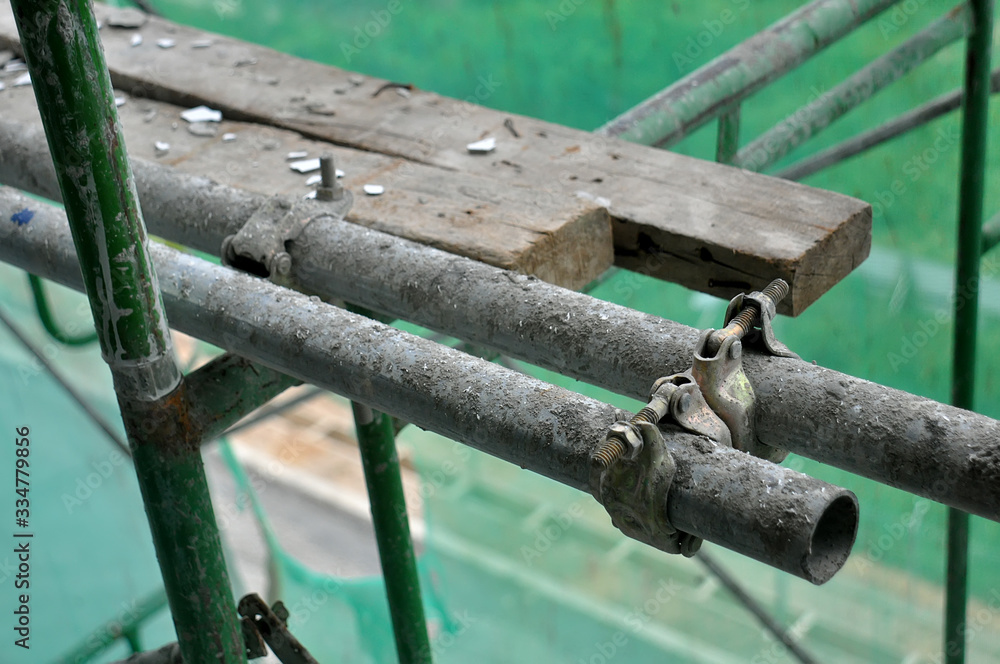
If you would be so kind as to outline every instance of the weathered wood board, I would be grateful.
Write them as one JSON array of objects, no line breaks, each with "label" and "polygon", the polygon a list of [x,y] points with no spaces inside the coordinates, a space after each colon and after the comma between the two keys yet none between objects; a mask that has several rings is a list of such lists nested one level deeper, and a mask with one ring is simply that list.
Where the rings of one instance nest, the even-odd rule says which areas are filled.
[{"label": "weathered wood board", "polygon": [[[742,170],[595,135],[417,90],[404,97],[389,89],[375,95],[387,83],[152,17],[139,31],[145,39],[141,46],[131,46],[132,31],[105,27],[102,32],[113,82],[131,94],[187,106],[203,103],[223,111],[226,117],[299,132],[306,137],[435,168],[439,178],[479,176],[495,191],[546,189],[558,204],[586,200],[608,207],[612,220],[615,260],[617,264],[723,297],[761,286],[778,276],[792,285],[781,311],[797,315],[868,256],[872,208],[863,201]],[[0,48],[17,48],[17,35],[9,8],[0,8]],[[497,138],[497,149],[489,155],[469,155],[465,144],[487,136]],[[172,38],[178,45],[166,51],[155,46],[156,39]],[[211,48],[193,50],[192,43],[211,38]],[[483,80],[481,99],[489,98],[491,81]],[[111,8],[97,5],[98,16],[105,19]]]},{"label": "weathered wood board", "polygon": [[[479,174],[455,173],[401,159],[311,140],[294,131],[227,120],[209,127],[216,130],[214,136],[193,136],[180,116],[183,107],[123,94],[124,104],[118,109],[130,156],[169,165],[188,173],[209,177],[217,182],[264,194],[306,195],[313,187],[306,186],[308,175],[291,170],[287,154],[304,150],[312,158],[330,151],[345,174],[342,183],[355,194],[348,220],[505,268],[535,275],[550,282],[578,290],[613,264],[612,242],[607,211],[596,203],[521,185],[500,185]],[[0,180],[53,197],[59,193],[47,155],[35,99],[30,85],[0,91],[0,133],[6,144],[0,146]],[[18,148],[37,157],[39,174],[29,174],[11,152]],[[365,196],[363,186],[368,183],[382,185],[386,192],[379,196]],[[157,143],[169,144],[169,150],[156,150]],[[223,140],[224,134],[235,134],[234,140]]]}]

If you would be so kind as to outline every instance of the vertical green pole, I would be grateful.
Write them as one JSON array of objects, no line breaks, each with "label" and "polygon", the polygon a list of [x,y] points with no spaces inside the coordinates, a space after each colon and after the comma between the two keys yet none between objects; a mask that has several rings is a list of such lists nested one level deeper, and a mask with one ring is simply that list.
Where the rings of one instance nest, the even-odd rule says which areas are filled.
[{"label": "vertical green pole", "polygon": [[[958,226],[958,249],[956,262],[955,309],[955,335],[953,353],[952,401],[955,406],[971,410],[974,406],[975,363],[980,261],[982,249],[982,234],[985,158],[990,87],[990,52],[993,29],[993,0],[971,0],[969,4],[972,14],[972,31],[967,41],[962,136],[962,156],[959,189]],[[966,642],[965,638],[967,591],[969,514],[949,508],[948,526],[944,651],[946,664],[962,664],[965,660]]]},{"label": "vertical green pole", "polygon": [[111,370],[179,642],[186,664],[245,664],[246,657],[200,454],[199,441],[189,425],[184,385],[173,351],[140,211],[110,81],[92,7],[88,0],[12,0],[11,3],[61,190],[104,359]]},{"label": "vertical green pole", "polygon": [[718,125],[716,159],[718,163],[731,164],[738,151],[739,143],[739,132],[741,105],[737,104],[719,116]]},{"label": "vertical green pole", "polygon": [[353,403],[353,407],[357,434],[366,481],[399,660],[400,664],[418,664],[431,663],[432,659],[420,589],[419,581],[406,510],[392,417],[372,410],[363,404]]}]

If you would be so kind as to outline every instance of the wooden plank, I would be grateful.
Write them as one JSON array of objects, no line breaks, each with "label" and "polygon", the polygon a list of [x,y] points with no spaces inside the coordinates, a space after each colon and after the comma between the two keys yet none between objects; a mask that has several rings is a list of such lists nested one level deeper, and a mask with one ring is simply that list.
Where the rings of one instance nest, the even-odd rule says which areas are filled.
[{"label": "wooden plank", "polygon": [[[639,146],[417,90],[405,97],[389,89],[377,94],[385,82],[155,18],[142,27],[144,46],[130,46],[131,31],[104,28],[103,38],[115,85],[134,93],[185,105],[205,103],[224,112],[227,117],[290,129],[312,138],[413,161],[454,173],[475,174],[509,187],[535,188],[541,184],[555,196],[596,201],[606,205],[613,219],[616,263],[726,298],[780,276],[791,284],[791,293],[781,306],[784,313],[798,314],[867,257],[870,246],[871,207],[860,200],[660,150]],[[485,136],[497,137],[497,150],[486,156],[469,156],[464,145]],[[0,15],[0,48],[16,46],[16,32],[8,9]],[[471,101],[487,99],[497,83],[484,77]],[[155,40],[166,37],[176,40],[176,49],[156,49]],[[212,38],[212,48],[192,50],[191,42]],[[105,16],[111,9],[97,5],[98,15]]]},{"label": "wooden plank", "polygon": [[[393,157],[333,145],[305,138],[296,132],[255,124],[223,120],[213,137],[192,135],[180,115],[183,107],[124,95],[125,104],[118,108],[130,156],[171,165],[179,170],[259,193],[304,195],[312,188],[305,185],[307,176],[290,170],[286,156],[291,151],[306,151],[313,157],[330,151],[345,175],[341,182],[355,193],[355,201],[348,220],[498,266],[530,274],[565,287],[579,289],[612,265],[613,253],[608,212],[596,203],[518,184],[499,183],[477,174],[452,172]],[[40,152],[45,148],[39,139],[41,124],[31,87],[27,86],[0,91],[0,131],[15,143],[0,146],[0,152],[17,149]],[[361,189],[366,182],[385,186],[385,194],[367,197]],[[169,143],[169,152],[157,152],[155,142]],[[224,133],[235,133],[236,140],[222,141]]]}]

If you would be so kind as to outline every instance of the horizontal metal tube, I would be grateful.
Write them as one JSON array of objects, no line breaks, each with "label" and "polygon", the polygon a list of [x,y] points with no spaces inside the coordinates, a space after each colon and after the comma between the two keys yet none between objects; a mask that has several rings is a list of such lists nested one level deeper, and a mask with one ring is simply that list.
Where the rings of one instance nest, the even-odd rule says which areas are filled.
[{"label": "horizontal metal tube", "polygon": [[[875,128],[865,132],[832,147],[804,158],[800,161],[775,173],[776,177],[792,180],[800,180],[825,168],[868,150],[959,108],[962,102],[962,90],[957,88],[896,117]],[[991,73],[991,92],[995,94],[1000,91],[1000,67]]]},{"label": "horizontal metal tube", "polygon": [[602,126],[596,133],[647,145],[669,146],[736,103],[740,102],[893,4],[897,0],[818,0],[805,6],[731,49],[700,68]]},{"label": "horizontal metal tube", "polygon": [[821,96],[790,114],[788,119],[782,121],[739,150],[732,161],[733,166],[755,171],[763,171],[803,143],[817,134],[843,115],[873,96],[948,45],[964,37],[969,31],[969,8],[962,3],[910,39],[872,62]]},{"label": "horizontal metal tube", "polygon": [[[655,379],[689,369],[699,330],[348,222],[319,218],[309,224],[289,250],[293,258],[293,276],[305,290],[324,297],[341,299],[481,345],[551,370],[644,401]],[[1000,421],[794,359],[769,357],[746,351],[743,367],[757,390],[757,437],[764,442],[996,521],[1000,518]],[[133,159],[149,231],[175,241],[188,241],[196,248],[217,254],[223,238],[239,229],[242,214],[263,198]],[[22,160],[0,150],[0,178],[41,193],[43,174],[21,177],[13,166]],[[182,195],[190,186],[201,193],[188,203]],[[957,480],[943,484],[935,480],[944,472]],[[0,120],[0,145],[9,128]]]},{"label": "horizontal metal tube", "polygon": [[[387,412],[578,489],[591,492],[591,453],[620,413],[611,406],[418,337],[242,273],[221,267],[155,243],[152,251],[169,320],[175,328],[303,380]],[[688,433],[666,434],[677,466],[677,479],[669,492],[669,517],[686,531],[816,583],[825,582],[846,560],[857,528],[857,501],[850,492]],[[64,217],[55,209],[26,199],[7,188],[0,188],[0,215],[29,205],[35,214],[28,226],[0,225],[0,259],[78,289],[80,282]],[[718,473],[731,477],[721,495],[706,478]]]}]

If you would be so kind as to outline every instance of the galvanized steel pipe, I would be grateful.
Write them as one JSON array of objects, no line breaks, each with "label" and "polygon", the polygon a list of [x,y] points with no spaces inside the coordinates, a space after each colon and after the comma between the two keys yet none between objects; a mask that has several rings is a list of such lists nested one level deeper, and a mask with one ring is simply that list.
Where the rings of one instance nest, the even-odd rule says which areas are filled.
[{"label": "galvanized steel pipe", "polygon": [[[161,245],[152,249],[171,326],[308,382],[382,410],[573,487],[591,492],[591,453],[620,413],[613,407],[341,309],[248,275],[212,264]],[[851,492],[690,434],[668,431],[667,440],[678,468],[667,502],[668,517],[679,528],[818,584],[828,579],[846,560],[857,529],[857,501]],[[5,188],[0,188],[0,215],[28,206],[36,213],[28,225],[0,224],[0,259],[78,289],[79,275],[63,214]]]},{"label": "galvanized steel pipe", "polygon": [[[295,279],[306,291],[346,301],[439,331],[644,402],[655,379],[689,369],[699,331],[693,328],[351,223],[319,218],[309,224],[290,249]],[[996,521],[1000,519],[1000,421],[801,361],[746,352],[742,362],[757,394],[756,431],[760,441]],[[241,191],[140,160],[133,161],[144,210],[151,232],[217,255],[224,237],[237,231],[265,197]],[[21,148],[0,152],[0,179],[44,195],[50,188],[42,161],[31,156],[39,138],[16,134],[18,126],[0,121],[0,146],[9,139]]]}]

